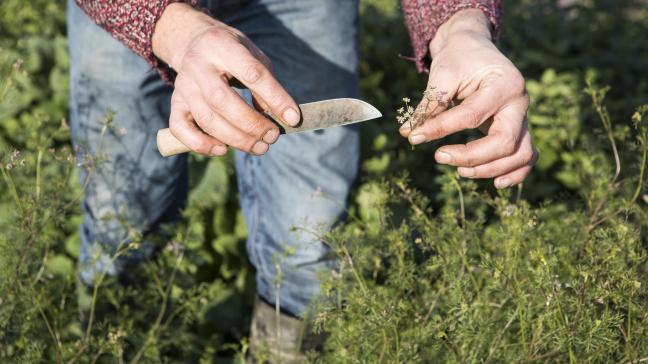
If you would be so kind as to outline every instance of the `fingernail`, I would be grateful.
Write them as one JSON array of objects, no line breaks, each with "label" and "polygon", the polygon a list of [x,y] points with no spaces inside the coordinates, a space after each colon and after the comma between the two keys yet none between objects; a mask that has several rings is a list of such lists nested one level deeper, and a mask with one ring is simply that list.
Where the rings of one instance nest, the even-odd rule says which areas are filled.
[{"label": "fingernail", "polygon": [[418,135],[414,135],[409,138],[410,143],[414,145],[420,144],[426,141],[426,137],[425,136],[421,134],[416,134]]},{"label": "fingernail", "polygon": [[279,130],[275,129],[271,129],[264,135],[263,140],[263,141],[269,144],[272,144],[276,142],[279,136]]},{"label": "fingernail", "polygon": [[448,164],[452,161],[452,157],[448,154],[444,152],[438,151],[435,156],[436,161],[441,164]]},{"label": "fingernail", "polygon": [[213,156],[222,156],[226,154],[227,152],[227,147],[219,145],[218,145],[211,147],[210,154]]},{"label": "fingernail", "polygon": [[265,154],[268,150],[269,149],[269,145],[264,142],[260,141],[253,146],[252,151],[253,153],[257,155],[261,155]]},{"label": "fingernail", "polygon": [[475,175],[475,171],[474,168],[459,167],[458,170],[459,175],[463,177],[468,178],[472,177]]},{"label": "fingernail", "polygon": [[298,125],[300,121],[300,117],[298,112],[292,108],[287,108],[284,112],[283,114],[283,118],[285,122],[289,124],[290,126],[294,126]]},{"label": "fingernail", "polygon": [[510,187],[511,183],[510,183],[509,179],[504,177],[504,178],[497,179],[495,182],[495,187],[499,189],[502,189]]}]

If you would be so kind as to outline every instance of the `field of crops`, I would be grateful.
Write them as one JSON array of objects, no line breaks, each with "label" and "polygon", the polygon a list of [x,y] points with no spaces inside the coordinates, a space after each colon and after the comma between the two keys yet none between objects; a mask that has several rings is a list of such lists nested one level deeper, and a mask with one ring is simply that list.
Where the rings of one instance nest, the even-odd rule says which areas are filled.
[{"label": "field of crops", "polygon": [[[318,363],[638,363],[648,361],[648,7],[643,0],[507,0],[500,47],[524,73],[531,102],[528,121],[541,157],[525,185],[503,192],[494,190],[491,182],[460,179],[454,170],[434,163],[433,150],[449,140],[464,141],[478,134],[465,133],[413,149],[399,134],[395,115],[403,97],[419,100],[427,80],[403,57],[412,54],[396,0],[361,0],[362,97],[382,110],[384,119],[363,127],[361,173],[349,202],[348,221],[329,232],[319,232],[342,260],[341,272],[323,278],[323,294],[344,299],[322,299],[314,304],[315,326],[330,335],[323,353],[313,353],[311,360]],[[81,193],[77,169],[101,161],[101,154],[79,164],[73,157],[67,124],[69,67],[65,29],[65,0],[1,0],[0,5],[0,313],[0,363],[202,363],[239,362],[247,350],[251,310],[255,298],[254,273],[245,253],[246,228],[239,207],[233,159],[191,156],[189,201],[181,223],[156,261],[139,266],[141,282],[125,286],[107,276],[93,291],[78,286],[76,264],[78,255]],[[108,114],[102,125],[108,132],[116,121]],[[138,233],[133,231],[133,242],[122,249],[137,249]]]}]

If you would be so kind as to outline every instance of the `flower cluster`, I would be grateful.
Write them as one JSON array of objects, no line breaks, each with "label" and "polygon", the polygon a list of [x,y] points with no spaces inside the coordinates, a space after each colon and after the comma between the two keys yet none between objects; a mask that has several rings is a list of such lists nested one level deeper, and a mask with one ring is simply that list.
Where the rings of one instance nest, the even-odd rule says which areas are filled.
[{"label": "flower cluster", "polygon": [[445,97],[448,93],[445,91],[436,90],[438,89],[435,87],[431,87],[427,89],[426,89],[423,94],[425,100],[427,100],[426,109],[426,111],[429,104],[433,101],[437,103],[437,105],[443,106],[447,106],[447,102],[445,101]]},{"label": "flower cluster", "polygon": [[410,104],[411,100],[409,98],[405,97],[402,99],[405,104],[405,106],[404,107],[400,107],[397,111],[397,119],[398,123],[402,125],[407,121],[410,125],[410,129],[412,126],[412,119],[414,115],[415,110]]},{"label": "flower cluster", "polygon": [[421,105],[417,108],[412,107],[410,103],[411,101],[407,96],[402,99],[405,104],[404,106],[397,109],[397,114],[396,118],[399,124],[409,123],[410,130],[417,125],[422,118],[427,115],[430,110],[430,104],[435,103],[435,105],[431,112],[436,112],[440,105],[443,109],[447,108],[448,102],[444,100],[448,92],[436,90],[438,89],[433,86],[424,91]]},{"label": "flower cluster", "polygon": [[10,157],[10,161],[8,163],[4,164],[0,164],[0,168],[4,168],[7,170],[11,170],[16,167],[21,166],[25,166],[25,159],[21,158],[21,154],[19,150],[15,149],[11,153]]}]

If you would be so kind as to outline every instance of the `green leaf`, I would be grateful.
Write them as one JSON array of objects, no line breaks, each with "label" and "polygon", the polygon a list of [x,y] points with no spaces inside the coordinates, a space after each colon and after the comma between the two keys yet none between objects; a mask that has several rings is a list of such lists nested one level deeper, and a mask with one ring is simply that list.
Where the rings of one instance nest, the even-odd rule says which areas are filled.
[{"label": "green leaf", "polygon": [[71,259],[66,256],[62,255],[56,255],[47,259],[45,264],[47,271],[53,274],[63,276],[70,276],[74,274],[75,263]]}]

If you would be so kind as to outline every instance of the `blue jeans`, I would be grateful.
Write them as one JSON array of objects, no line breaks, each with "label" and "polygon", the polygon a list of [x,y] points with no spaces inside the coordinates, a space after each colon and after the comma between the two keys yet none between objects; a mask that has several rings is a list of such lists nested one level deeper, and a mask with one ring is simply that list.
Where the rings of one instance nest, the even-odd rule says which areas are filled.
[{"label": "blue jeans", "polygon": [[[129,233],[136,231],[147,237],[156,235],[160,226],[177,220],[187,197],[187,156],[162,158],[156,149],[155,136],[157,130],[168,126],[169,104],[172,87],[164,84],[159,77],[144,61],[97,26],[70,0],[68,4],[68,28],[71,63],[71,132],[81,165],[88,162],[86,155],[102,155],[102,160],[91,173],[82,204],[83,220],[81,228],[80,275],[85,284],[91,284],[97,273],[120,274],[153,254],[153,244],[144,244],[137,252],[113,261],[111,257],[120,243],[129,241]],[[270,303],[275,302],[275,283],[277,258],[292,252],[281,260],[281,288],[279,294],[283,310],[300,315],[319,290],[317,272],[334,268],[336,263],[328,247],[311,234],[295,227],[319,230],[332,226],[343,216],[345,201],[356,175],[359,152],[358,130],[352,126],[280,137],[266,155],[260,157],[237,152],[235,158],[242,207],[248,228],[247,252],[257,271],[256,281],[259,295]],[[358,96],[358,0],[204,0],[219,19],[242,31],[272,59],[275,75],[289,93],[300,103],[332,98]],[[114,127],[102,132],[101,121],[109,110],[115,110]],[[80,177],[83,182],[87,176],[86,170],[80,167]],[[320,188],[325,198],[313,193]]]}]

